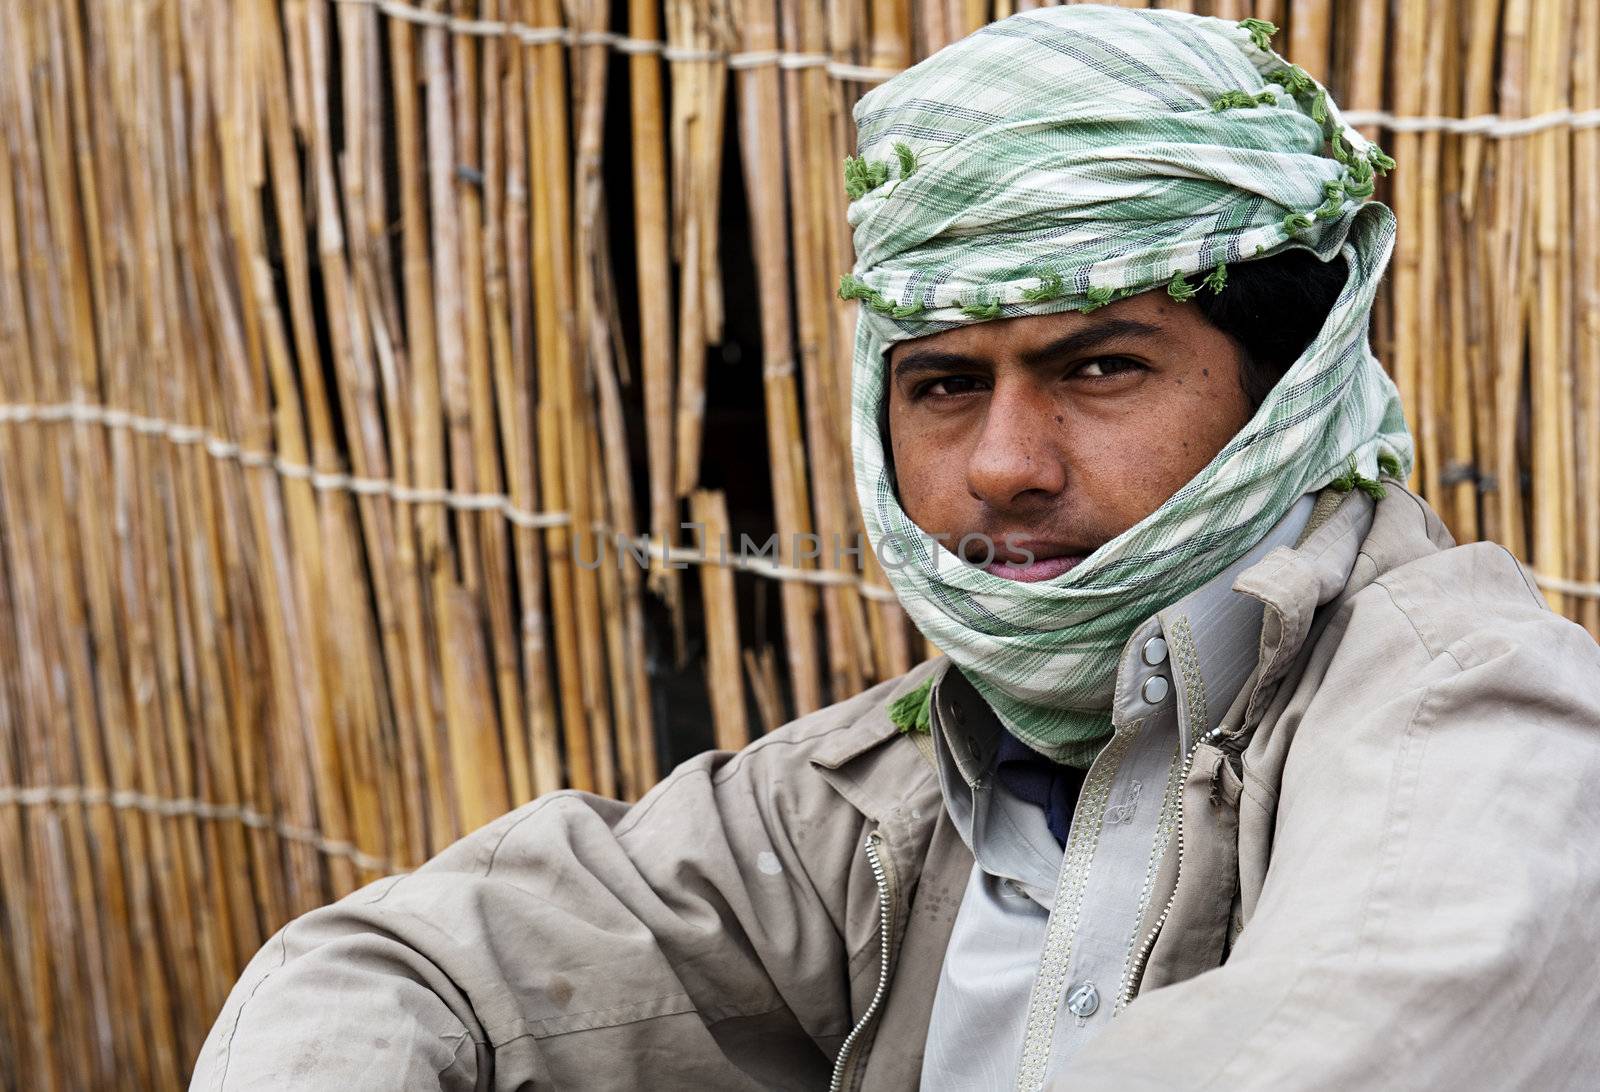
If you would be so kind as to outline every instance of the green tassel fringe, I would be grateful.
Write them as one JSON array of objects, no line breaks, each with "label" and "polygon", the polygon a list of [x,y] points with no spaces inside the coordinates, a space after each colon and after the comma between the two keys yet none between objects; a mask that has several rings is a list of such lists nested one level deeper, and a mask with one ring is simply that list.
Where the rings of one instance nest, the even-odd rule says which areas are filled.
[{"label": "green tassel fringe", "polygon": [[[887,162],[873,162],[861,157],[847,157],[844,162],[845,193],[851,201],[857,200],[888,181],[890,168]],[[899,166],[899,178],[903,180],[911,175],[918,167],[918,160],[914,151],[905,142],[897,142],[892,146]]]},{"label": "green tassel fringe", "polygon": [[847,157],[844,162],[845,191],[850,200],[857,200],[873,189],[885,183],[889,177],[887,164],[870,162],[863,157]]},{"label": "green tassel fringe", "polygon": [[997,317],[1001,313],[1002,305],[998,299],[992,300],[980,300],[970,304],[957,302],[962,313],[981,319],[987,319]]},{"label": "green tassel fringe", "polygon": [[1089,313],[1111,303],[1116,297],[1116,290],[1110,287],[1101,286],[1099,287],[1090,287],[1086,292],[1087,305],[1081,309],[1082,313]]},{"label": "green tassel fringe", "polygon": [[1289,65],[1284,68],[1278,69],[1266,75],[1265,79],[1270,82],[1279,84],[1292,94],[1296,96],[1315,94],[1319,89],[1316,83],[1303,68],[1296,65]]},{"label": "green tassel fringe", "polygon": [[877,312],[899,318],[911,317],[921,313],[925,308],[920,302],[909,304],[896,304],[855,276],[847,274],[841,277],[837,296],[844,300],[861,300]]},{"label": "green tassel fringe", "polygon": [[903,142],[898,142],[892,146],[900,165],[900,177],[903,179],[910,176],[917,168],[917,157],[910,147]]},{"label": "green tassel fringe", "polygon": [[1060,298],[1066,294],[1063,278],[1058,272],[1046,270],[1037,274],[1040,282],[1037,287],[1025,290],[1021,293],[1023,300],[1031,302],[1044,302]]},{"label": "green tassel fringe", "polygon": [[1278,27],[1270,21],[1256,18],[1246,18],[1238,22],[1239,26],[1248,32],[1254,45],[1259,50],[1267,52],[1270,48],[1270,38],[1278,31]]},{"label": "green tassel fringe", "polygon": [[1235,90],[1226,92],[1213,101],[1212,106],[1213,111],[1220,111],[1233,108],[1251,108],[1261,105],[1277,105],[1277,96],[1270,90],[1264,90],[1254,95],[1244,91]]},{"label": "green tassel fringe", "polygon": [[931,723],[930,707],[932,679],[930,678],[912,690],[891,701],[885,708],[889,719],[902,733],[930,731]]},{"label": "green tassel fringe", "polygon": [[[1385,487],[1378,481],[1361,475],[1358,470],[1355,458],[1350,456],[1346,472],[1329,482],[1330,487],[1341,493],[1347,493],[1353,488],[1361,490],[1374,500],[1382,500],[1386,495]],[[1391,464],[1398,470],[1399,462],[1388,455]],[[1384,467],[1384,456],[1379,457],[1380,468]]]}]

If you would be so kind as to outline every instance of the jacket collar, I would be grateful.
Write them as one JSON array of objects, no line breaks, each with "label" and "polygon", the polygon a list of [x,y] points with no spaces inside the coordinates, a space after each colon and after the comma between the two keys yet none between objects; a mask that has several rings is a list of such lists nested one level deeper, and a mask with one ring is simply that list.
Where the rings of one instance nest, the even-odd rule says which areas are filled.
[{"label": "jacket collar", "polygon": [[[1119,657],[1112,711],[1113,724],[1119,726],[1175,708],[1183,747],[1215,727],[1256,668],[1263,607],[1256,598],[1235,592],[1234,581],[1280,546],[1291,547],[1310,533],[1318,499],[1309,494],[1299,500],[1250,551],[1201,586],[1153,614],[1130,634]],[[961,670],[948,670],[936,680],[933,690],[932,730],[941,774],[952,784],[962,780],[968,788],[987,776],[1006,729]],[[1146,685],[1156,675],[1169,684],[1162,697],[1148,701]]]},{"label": "jacket collar", "polygon": [[[1324,489],[1297,546],[1279,546],[1235,577],[1233,589],[1263,604],[1258,666],[1243,688],[1249,694],[1244,724],[1253,723],[1262,703],[1293,662],[1308,638],[1316,610],[1336,599],[1353,594],[1379,574],[1416,557],[1454,544],[1435,514],[1420,499],[1396,483],[1389,482],[1390,500],[1380,507],[1358,489],[1343,494]],[[937,683],[950,666],[949,658],[940,656],[921,663],[882,690],[866,706],[850,730],[834,734],[809,760],[853,806],[878,821],[904,808],[910,798],[938,788],[931,760],[905,758],[923,749],[885,747],[902,734],[886,713],[888,704],[931,678]],[[902,756],[898,761],[873,757],[882,750]]]},{"label": "jacket collar", "polygon": [[[1263,606],[1254,598],[1235,591],[1235,579],[1278,548],[1302,541],[1315,511],[1316,497],[1303,495],[1249,551],[1198,588],[1155,613],[1128,638],[1120,659],[1112,711],[1113,724],[1118,726],[1161,713],[1170,702],[1174,707],[1182,745],[1186,753],[1191,743],[1215,727],[1257,666]],[[1170,685],[1153,704],[1145,695],[1145,686],[1157,676]],[[1152,642],[1161,646],[1152,652]]]},{"label": "jacket collar", "polygon": [[[924,751],[925,736],[908,741],[914,746],[893,747],[903,734],[887,715],[887,707],[895,700],[943,672],[951,662],[943,655],[923,662],[882,689],[848,731],[839,732],[818,748],[810,761],[837,792],[869,818],[880,821],[910,809],[913,819],[923,818],[912,804],[913,799],[930,794],[936,802],[938,789],[930,751]],[[926,819],[933,820],[933,809],[926,809]]]},{"label": "jacket collar", "polygon": [[[1304,538],[1296,547],[1279,547],[1237,577],[1233,589],[1259,601],[1263,607],[1258,664],[1247,686],[1249,695],[1242,724],[1254,724],[1266,696],[1287,671],[1309,636],[1316,610],[1349,590],[1354,581],[1356,560],[1373,527],[1376,505],[1364,492],[1354,489],[1342,494],[1327,490],[1321,494]],[[1233,723],[1227,727],[1236,732],[1242,725]]]}]

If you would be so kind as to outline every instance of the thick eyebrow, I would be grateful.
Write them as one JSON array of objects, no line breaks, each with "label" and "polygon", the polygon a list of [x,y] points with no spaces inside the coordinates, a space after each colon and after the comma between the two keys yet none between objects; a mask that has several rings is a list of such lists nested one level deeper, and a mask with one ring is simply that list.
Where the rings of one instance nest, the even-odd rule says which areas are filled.
[{"label": "thick eyebrow", "polygon": [[[1060,357],[1083,352],[1120,337],[1156,334],[1163,330],[1160,326],[1129,319],[1108,319],[1066,335],[1038,348],[1021,353],[1020,358],[1026,366],[1032,367]],[[975,366],[986,366],[990,361],[967,354],[933,350],[914,350],[898,361],[894,369],[894,377],[901,382],[922,374],[946,374],[952,371]]]},{"label": "thick eyebrow", "polygon": [[1083,352],[1096,347],[1105,342],[1124,336],[1143,336],[1162,332],[1161,326],[1129,319],[1109,319],[1067,335],[1039,348],[1020,354],[1021,360],[1030,367],[1061,357]]}]

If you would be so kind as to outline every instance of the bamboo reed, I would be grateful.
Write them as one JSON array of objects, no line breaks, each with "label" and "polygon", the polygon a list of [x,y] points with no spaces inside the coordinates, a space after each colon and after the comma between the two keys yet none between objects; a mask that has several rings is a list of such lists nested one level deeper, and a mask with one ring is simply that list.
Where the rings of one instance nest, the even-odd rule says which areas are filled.
[{"label": "bamboo reed", "polygon": [[[737,76],[746,186],[751,208],[751,233],[759,291],[767,431],[780,561],[795,566],[797,537],[811,533],[796,391],[787,273],[789,262],[783,222],[785,193],[780,136],[779,84],[776,70],[765,67],[741,70]],[[782,587],[784,622],[795,711],[808,712],[823,705],[814,634],[815,594],[804,584],[789,582]],[[740,10],[745,50],[771,50],[779,44],[773,0],[745,0]]]},{"label": "bamboo reed", "polygon": [[[527,511],[539,508],[539,485],[535,471],[535,396],[533,376],[533,327],[528,249],[530,238],[528,126],[525,119],[526,51],[508,47],[503,87],[505,156],[504,211],[504,248],[506,317],[495,303],[499,280],[491,277],[491,305],[495,313],[497,334],[505,338],[504,356],[497,354],[495,380],[496,402],[506,443],[505,458],[512,502]],[[557,712],[548,655],[545,552],[542,536],[532,528],[516,526],[512,539],[517,577],[522,674],[525,681],[531,773],[530,787],[535,796],[563,786]],[[504,16],[521,16],[518,0],[510,0],[493,14]],[[491,202],[490,221],[492,234],[498,220]],[[498,249],[491,244],[491,261],[498,260]]]},{"label": "bamboo reed", "polygon": [[784,720],[783,703],[775,657],[771,645],[763,645],[759,652],[748,648],[744,649],[742,655],[746,676],[756,701],[758,711],[764,731],[769,732],[781,726]]},{"label": "bamboo reed", "polygon": [[[675,422],[672,415],[674,392],[669,213],[660,58],[650,53],[638,52],[628,58],[632,135],[636,291],[648,458],[650,533],[657,542],[674,541],[677,512],[673,452]],[[657,559],[651,566],[650,589],[664,600],[673,622],[674,646],[683,650],[682,582],[676,571]],[[662,21],[656,0],[629,0],[629,33],[634,39],[659,40]]]},{"label": "bamboo reed", "polygon": [[[828,191],[836,187],[836,174],[827,162],[804,152],[827,140],[830,127],[826,110],[828,78],[823,70],[814,67],[784,72],[785,129],[797,137],[784,145],[792,187],[789,202],[793,267],[797,361],[802,380],[809,464],[804,475],[813,482],[812,501],[821,567],[840,562],[840,547],[855,531],[847,497],[853,490],[849,472],[848,419],[835,416],[836,400],[830,397],[829,381],[844,370],[830,355],[839,347],[830,327],[835,312],[828,270],[818,264],[832,255],[809,242],[825,235],[830,213]],[[860,596],[840,584],[823,591],[825,648],[832,694],[857,693],[864,684],[861,668],[869,662],[869,640]],[[783,4],[781,45],[792,53],[821,53],[827,32],[818,13],[805,4]]]},{"label": "bamboo reed", "polygon": [[[739,750],[750,741],[740,668],[738,620],[732,571],[726,568],[708,567],[701,574],[701,586],[706,622],[707,654],[706,671],[713,715],[715,744],[719,749]],[[691,516],[699,531],[699,549],[704,553],[714,553],[725,548],[730,529],[725,502],[721,493],[698,489],[691,496]]]},{"label": "bamboo reed", "polygon": [[[1568,528],[1575,528],[1568,482],[1573,466],[1569,328],[1563,313],[1569,306],[1572,240],[1569,222],[1569,194],[1563,172],[1569,169],[1570,134],[1552,129],[1532,137],[1530,190],[1533,195],[1532,253],[1533,285],[1528,343],[1531,410],[1531,559],[1540,570],[1562,579],[1570,577]],[[1535,114],[1565,108],[1570,100],[1568,59],[1573,8],[1569,0],[1543,0],[1532,8],[1529,109]],[[1570,613],[1575,606],[1559,595],[1551,595],[1552,604]]]},{"label": "bamboo reed", "polygon": [[[594,762],[588,728],[594,698],[579,628],[585,616],[579,569],[573,561],[574,540],[585,529],[578,519],[566,464],[570,459],[572,418],[571,341],[565,318],[565,299],[572,267],[565,229],[568,149],[565,104],[565,58],[559,44],[549,43],[529,49],[527,109],[533,215],[531,219],[539,393],[538,426],[542,502],[551,511],[571,511],[577,536],[560,525],[550,533],[550,598],[553,606],[567,784],[584,789],[595,788]],[[555,5],[538,0],[524,0],[524,19],[547,26]]]},{"label": "bamboo reed", "polygon": [[[1577,563],[1573,572],[1577,580],[1591,585],[1600,584],[1600,249],[1592,245],[1576,245],[1573,254],[1573,366],[1577,377],[1575,435],[1578,455],[1571,486],[1577,503]],[[1600,238],[1600,189],[1592,181],[1600,176],[1600,129],[1590,129],[1572,134],[1571,184],[1573,205],[1572,239],[1588,241]],[[1587,112],[1600,109],[1600,6],[1579,3],[1571,61],[1573,110]],[[1577,617],[1594,634],[1600,635],[1600,597],[1585,597]]]}]

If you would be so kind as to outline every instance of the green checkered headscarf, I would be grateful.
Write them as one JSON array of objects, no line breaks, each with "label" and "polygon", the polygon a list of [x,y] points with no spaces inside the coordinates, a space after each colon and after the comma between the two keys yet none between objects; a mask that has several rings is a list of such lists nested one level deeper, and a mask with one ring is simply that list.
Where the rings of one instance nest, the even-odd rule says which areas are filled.
[{"label": "green checkered headscarf", "polygon": [[[1015,735],[1055,760],[1086,767],[1107,736],[1119,652],[1138,624],[1222,571],[1262,538],[1299,496],[1342,477],[1408,470],[1412,451],[1396,391],[1367,346],[1368,312],[1393,246],[1394,216],[1370,198],[1375,174],[1394,163],[1346,124],[1322,87],[1269,49],[1270,23],[1235,23],[1174,12],[1073,5],[1023,13],[987,26],[867,93],[855,108],[860,156],[845,163],[857,263],[840,294],[861,300],[854,363],[852,435],[857,489],[866,528],[900,600],[922,632],[961,667]],[[1343,254],[1350,274],[1322,329],[1244,427],[1199,474],[1150,515],[1058,578],[1036,584],[1005,580],[966,563],[917,529],[896,500],[879,429],[888,345],[974,321],[1093,308],[1153,287],[1188,300],[1201,284],[1226,292],[1226,266],[1292,248],[1310,249],[1325,261]]]}]

